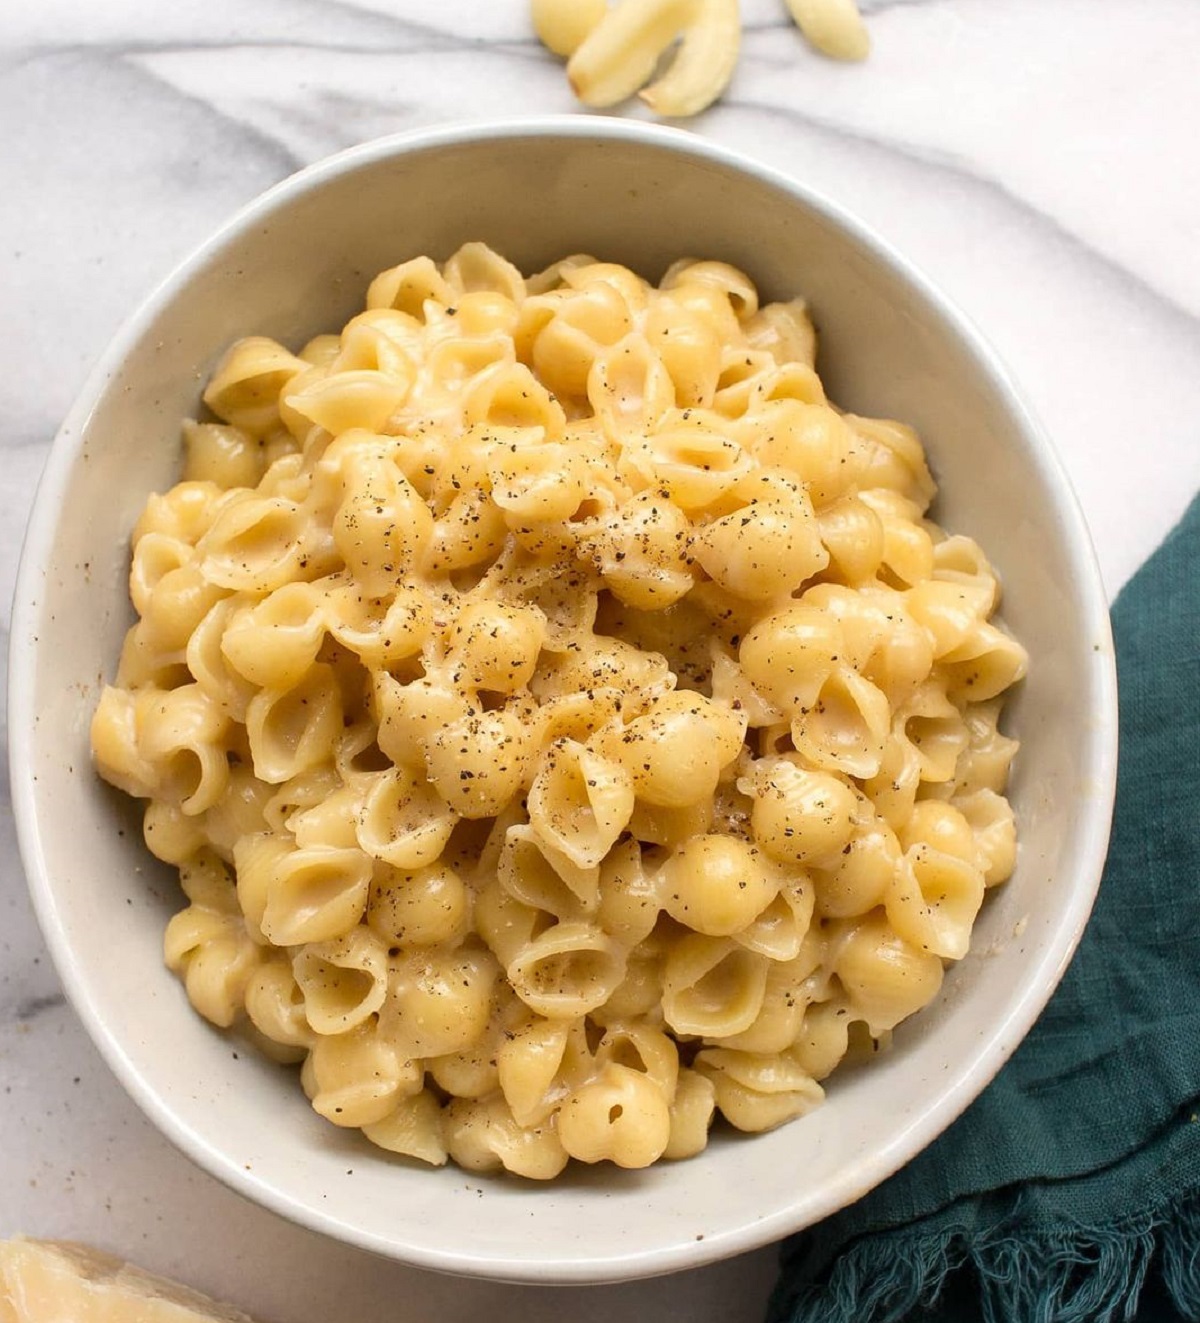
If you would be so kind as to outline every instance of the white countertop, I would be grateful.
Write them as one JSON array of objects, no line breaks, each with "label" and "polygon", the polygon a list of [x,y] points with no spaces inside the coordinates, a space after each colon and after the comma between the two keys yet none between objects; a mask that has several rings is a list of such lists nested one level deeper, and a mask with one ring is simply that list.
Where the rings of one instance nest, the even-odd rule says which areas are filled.
[{"label": "white countertop", "polygon": [[[798,176],[857,213],[917,263],[982,326],[1023,385],[1063,455],[1094,533],[1107,587],[1114,593],[1161,539],[1200,485],[1200,86],[1200,6],[1193,0],[879,0],[865,5],[876,49],[866,66],[839,67],[813,54],[785,20],[781,0],[742,0],[747,29],[736,77],[724,102],[689,127]],[[560,65],[531,38],[524,0],[107,0],[42,0],[0,8],[0,619],[6,639],[19,545],[38,474],[57,426],[102,345],[155,281],[237,207],[293,170],[329,152],[384,133],[450,121],[574,110]],[[5,779],[0,782],[0,1232],[84,1239],[187,1280],[275,1323],[507,1320],[757,1320],[774,1274],[773,1250],[658,1282],[583,1289],[506,1287],[431,1276],[333,1244],[243,1202],[175,1153],[121,1092],[65,1003],[28,909]]]}]

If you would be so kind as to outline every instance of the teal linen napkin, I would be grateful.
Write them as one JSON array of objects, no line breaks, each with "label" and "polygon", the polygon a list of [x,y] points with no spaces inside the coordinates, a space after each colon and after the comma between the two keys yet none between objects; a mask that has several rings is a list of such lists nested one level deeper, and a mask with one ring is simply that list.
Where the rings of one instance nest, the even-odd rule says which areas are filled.
[{"label": "teal linen napkin", "polygon": [[769,1323],[1100,1323],[1200,1320],[1200,496],[1176,529],[1120,595],[1112,610],[1120,694],[1120,762],[1113,836],[1099,897],[1080,947],[1061,985],[1032,1032],[986,1091],[942,1137],[882,1186],[851,1207],[784,1243],[780,1278],[768,1310]]}]

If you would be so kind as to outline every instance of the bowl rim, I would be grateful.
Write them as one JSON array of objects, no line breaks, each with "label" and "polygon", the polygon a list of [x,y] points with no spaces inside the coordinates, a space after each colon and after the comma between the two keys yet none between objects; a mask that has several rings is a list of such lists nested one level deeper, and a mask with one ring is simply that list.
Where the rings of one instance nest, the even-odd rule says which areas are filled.
[{"label": "bowl rim", "polygon": [[[301,1226],[374,1253],[427,1269],[474,1277],[534,1283],[585,1283],[637,1279],[693,1268],[758,1248],[836,1212],[884,1181],[941,1134],[982,1091],[1023,1039],[1054,992],[1082,936],[1099,887],[1111,825],[1117,766],[1116,671],[1107,601],[1091,536],[1062,461],[1002,361],[972,321],[914,265],[864,223],[815,189],[753,157],[677,128],[629,120],[564,114],[444,124],[388,135],[328,156],[281,180],[237,211],[170,271],[127,317],[94,364],[53,442],[33,500],[16,579],[9,647],[9,767],[18,846],[37,920],[67,997],[101,1055],[138,1107],[178,1150],[229,1188]],[[623,1257],[579,1257],[550,1263],[405,1243],[355,1227],[256,1178],[183,1122],[147,1083],[98,1009],[74,956],[44,856],[37,797],[30,774],[35,744],[36,636],[45,571],[52,552],[59,508],[89,421],[111,378],[149,325],[229,240],[329,181],[387,158],[488,141],[558,137],[654,147],[742,173],[785,193],[849,236],[936,311],[996,390],[1028,445],[1029,458],[1053,498],[1081,598],[1081,618],[1094,645],[1091,681],[1100,703],[1089,734],[1093,791],[1081,813],[1075,885],[1045,951],[1006,1018],[991,1026],[971,1070],[930,1108],[861,1164],[829,1184],[817,1216],[797,1220],[790,1204],[736,1229],[684,1244],[645,1249]]]}]

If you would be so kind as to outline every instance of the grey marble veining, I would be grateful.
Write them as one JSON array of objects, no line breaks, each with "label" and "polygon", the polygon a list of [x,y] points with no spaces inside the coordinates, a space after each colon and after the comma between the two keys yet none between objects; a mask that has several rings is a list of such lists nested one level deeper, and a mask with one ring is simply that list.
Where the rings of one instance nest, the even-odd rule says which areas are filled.
[{"label": "grey marble veining", "polygon": [[[747,31],[730,94],[690,127],[805,180],[862,217],[926,270],[980,325],[1013,368],[1058,446],[1094,532],[1107,585],[1114,592],[1161,539],[1200,481],[1200,173],[1193,125],[1199,121],[1200,7],[1191,0],[877,0],[866,5],[875,51],[864,67],[838,67],[810,52],[783,16],[781,0],[743,0]],[[186,252],[259,191],[324,154],[381,134],[442,122],[576,110],[559,64],[534,42],[521,0],[176,0],[164,5],[49,0],[0,10],[0,452],[0,632],[6,645],[18,549],[34,488],[52,436],[97,354],[131,308]],[[7,771],[0,772],[0,1231],[87,1238],[233,1299],[277,1323],[313,1323],[333,1317],[436,1320],[687,1319],[701,1323],[758,1318],[773,1272],[772,1251],[660,1282],[555,1292],[454,1281],[381,1262],[294,1228],[231,1195],[173,1151],[132,1105],[101,1063],[60,992],[30,912],[15,846]]]}]

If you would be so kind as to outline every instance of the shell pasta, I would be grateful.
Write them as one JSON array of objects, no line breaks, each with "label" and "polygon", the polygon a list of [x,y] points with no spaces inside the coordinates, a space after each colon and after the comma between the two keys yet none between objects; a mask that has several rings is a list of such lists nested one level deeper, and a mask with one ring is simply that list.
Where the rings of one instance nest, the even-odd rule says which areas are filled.
[{"label": "shell pasta", "polygon": [[527,279],[489,247],[470,242],[441,265],[421,256],[379,274],[350,323],[295,350],[252,336],[226,351],[203,394],[210,417],[184,423],[184,480],[149,501],[134,531],[129,591],[138,617],[92,719],[92,745],[99,774],[145,804],[145,844],[179,872],[186,905],[168,924],[164,955],[200,1014],[293,1064],[316,1111],[389,1151],[418,1161],[551,1179],[572,1159],[637,1167],[701,1152],[718,1113],[740,1131],[765,1131],[811,1110],[838,1063],[885,1046],[894,1027],[937,996],[947,964],[965,956],[984,895],[1013,871],[1017,836],[1005,789],[1016,743],[998,729],[1004,695],[1025,674],[1026,652],[994,621],[998,582],[981,548],[926,517],[935,490],[916,434],[902,423],[857,417],[832,406],[814,369],[815,335],[803,301],[763,304],[747,275],[719,261],[680,260],[654,286],[623,266],[574,255]]}]

